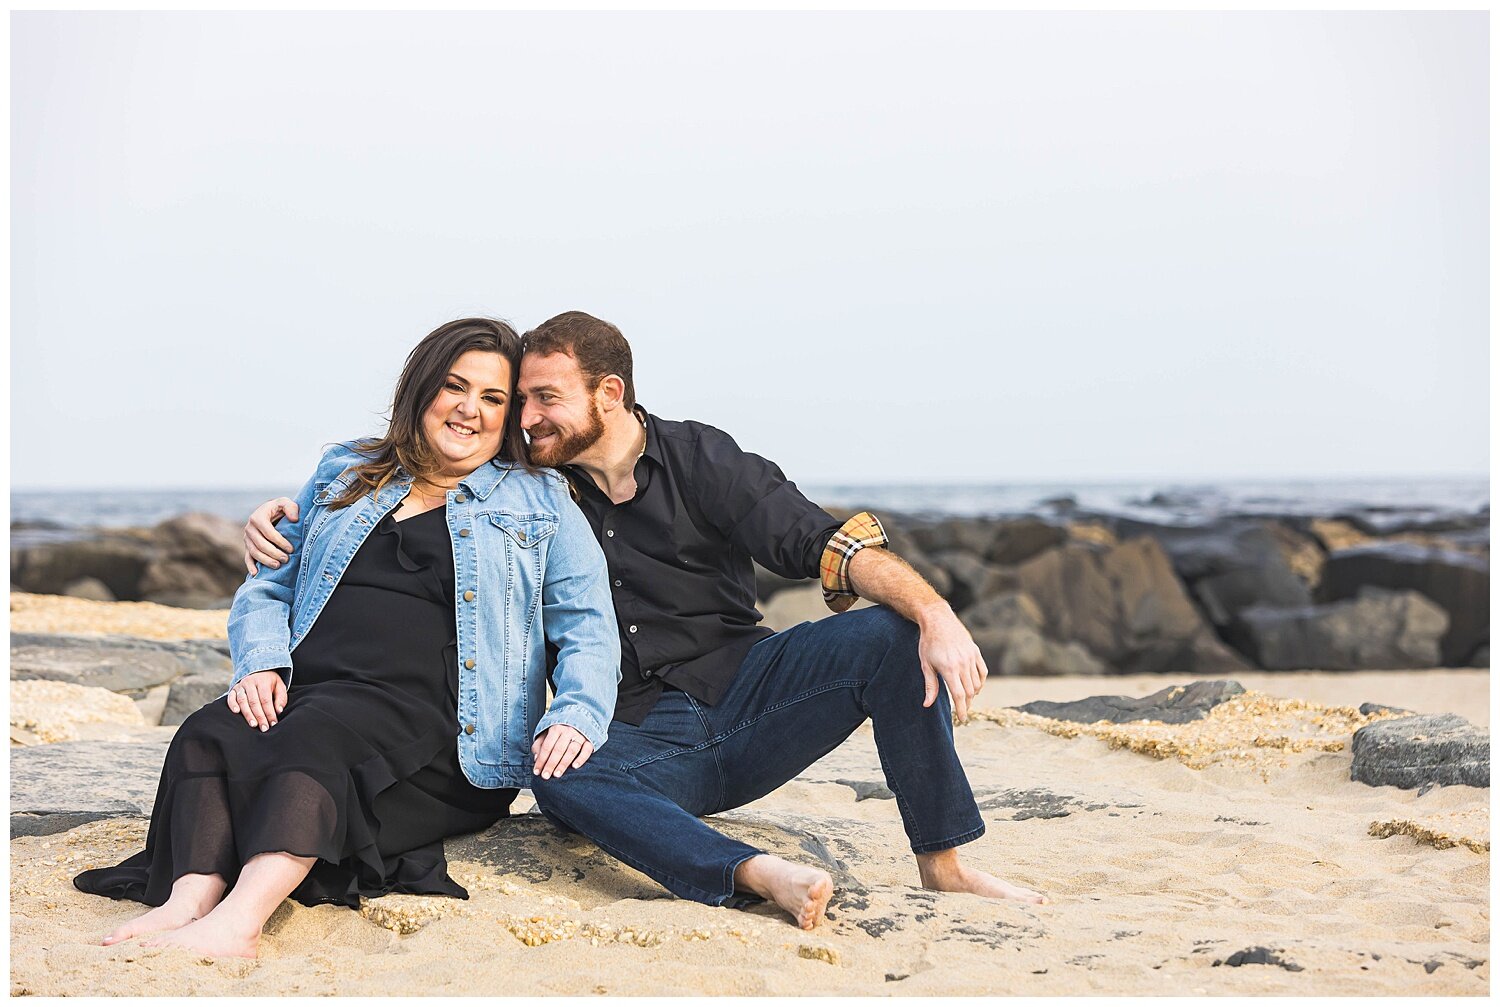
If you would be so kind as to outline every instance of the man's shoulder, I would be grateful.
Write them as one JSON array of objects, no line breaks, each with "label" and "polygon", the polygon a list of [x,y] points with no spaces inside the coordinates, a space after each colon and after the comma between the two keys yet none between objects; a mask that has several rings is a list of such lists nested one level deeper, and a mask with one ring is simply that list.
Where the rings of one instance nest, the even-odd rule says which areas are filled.
[{"label": "man's shoulder", "polygon": [[732,446],[735,442],[731,435],[716,426],[696,420],[669,420],[648,412],[653,431],[664,445],[680,450],[693,451],[702,446],[723,444]]}]

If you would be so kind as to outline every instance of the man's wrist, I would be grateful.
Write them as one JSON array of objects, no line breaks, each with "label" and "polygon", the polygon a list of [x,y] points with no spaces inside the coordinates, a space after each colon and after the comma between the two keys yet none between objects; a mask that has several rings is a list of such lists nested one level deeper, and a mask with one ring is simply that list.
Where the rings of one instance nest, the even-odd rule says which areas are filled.
[{"label": "man's wrist", "polygon": [[954,622],[959,622],[958,618],[949,604],[940,598],[919,607],[914,620],[918,626],[920,631],[924,633],[942,626],[950,626]]}]

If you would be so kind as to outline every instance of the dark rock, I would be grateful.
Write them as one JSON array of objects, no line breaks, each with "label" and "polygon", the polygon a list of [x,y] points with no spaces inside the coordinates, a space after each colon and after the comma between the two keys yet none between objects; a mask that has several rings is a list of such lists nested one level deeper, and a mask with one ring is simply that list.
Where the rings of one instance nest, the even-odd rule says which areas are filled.
[{"label": "dark rock", "polygon": [[856,803],[868,799],[890,800],[894,798],[894,794],[882,783],[875,781],[864,781],[844,779],[838,779],[833,782],[842,785],[847,786],[854,791]]},{"label": "dark rock", "polygon": [[1215,706],[1245,691],[1239,683],[1231,680],[1194,681],[1186,686],[1171,686],[1140,698],[1116,695],[1091,697],[1069,702],[1034,701],[1017,708],[1023,712],[1079,723],[1093,723],[1101,720],[1116,723],[1150,720],[1173,724],[1181,724],[1201,719]]},{"label": "dark rock", "polygon": [[1456,714],[1419,715],[1369,724],[1354,733],[1351,746],[1352,756],[1350,779],[1374,786],[1394,786],[1404,789],[1414,789],[1429,783],[1487,788],[1489,784],[1489,734]]},{"label": "dark rock", "polygon": [[38,542],[11,551],[12,583],[29,592],[59,594],[81,579],[94,579],[103,584],[114,598],[121,600],[147,600],[201,607],[224,607],[243,581],[241,530],[237,523],[206,514],[187,514],[172,518],[151,529],[93,530],[63,541]]},{"label": "dark rock", "polygon": [[167,748],[167,742],[128,742],[76,741],[11,749],[10,762],[12,835],[47,835],[90,821],[112,817],[149,817]]},{"label": "dark rock", "polygon": [[1260,567],[1285,561],[1282,544],[1273,530],[1272,522],[1262,519],[1226,518],[1203,524],[1189,526],[1156,524],[1122,517],[1116,523],[1116,533],[1125,541],[1146,537],[1156,540],[1167,554],[1176,573],[1189,583],[1219,574]]},{"label": "dark rock", "polygon": [[1279,952],[1261,946],[1256,946],[1233,953],[1225,960],[1216,960],[1212,963],[1214,967],[1225,965],[1232,967],[1239,967],[1252,964],[1273,965],[1295,972],[1304,970],[1301,966],[1282,958]]},{"label": "dark rock", "polygon": [[1219,641],[1187,595],[1161,547],[1154,539],[1139,537],[1104,550],[1076,542],[1050,549],[1020,566],[1017,572],[1023,592],[1035,600],[1043,615],[1046,634],[1052,640],[1080,643],[1114,671],[1131,673],[1176,671],[1192,674],[1244,671],[1250,666]]},{"label": "dark rock", "polygon": [[157,641],[125,636],[85,636],[20,633],[11,636],[11,679],[48,679],[104,688],[138,698],[151,688],[193,673],[216,675],[227,686],[232,666],[218,643],[190,641]]},{"label": "dark rock", "polygon": [[227,691],[232,675],[232,669],[221,672],[200,672],[184,675],[172,681],[161,717],[160,723],[167,725],[177,725],[206,704],[219,700]]},{"label": "dark rock", "polygon": [[1448,627],[1447,613],[1424,596],[1413,591],[1396,592],[1367,588],[1355,600],[1291,609],[1252,608],[1240,612],[1250,654],[1267,670],[1358,670],[1436,667],[1440,660],[1439,641]]},{"label": "dark rock", "polygon": [[944,551],[959,550],[977,556],[985,556],[995,535],[997,522],[980,518],[952,518],[932,523],[913,526],[909,533],[918,548],[929,555]]},{"label": "dark rock", "polygon": [[1024,594],[1013,592],[984,600],[966,610],[963,618],[981,652],[989,674],[1005,676],[1024,675],[1099,674],[1109,669],[1080,643],[1060,643],[1047,638],[1043,630],[1043,617],[1036,603]]},{"label": "dark rock", "polygon": [[1066,527],[1029,517],[1000,522],[984,556],[990,562],[1003,565],[1019,564],[1048,549],[1062,544],[1069,539]]},{"label": "dark rock", "polygon": [[102,533],[91,538],[35,545],[11,552],[11,582],[23,591],[50,594],[61,594],[71,584],[85,578],[91,578],[103,583],[115,598],[122,600],[139,600],[138,583],[150,560],[150,548],[139,538],[120,533]]},{"label": "dark rock", "polygon": [[1419,592],[1446,610],[1450,621],[1441,642],[1441,661],[1444,666],[1456,667],[1466,665],[1478,647],[1489,642],[1489,574],[1487,558],[1456,551],[1425,548],[1411,543],[1392,542],[1357,546],[1332,553],[1326,562],[1317,593],[1318,602],[1332,602],[1356,597],[1363,586]]},{"label": "dark rock", "polygon": [[1423,964],[1424,971],[1430,975],[1438,968],[1442,966],[1442,962],[1435,960],[1429,960]]},{"label": "dark rock", "polygon": [[1223,572],[1201,578],[1192,584],[1192,590],[1211,622],[1227,641],[1244,651],[1244,636],[1240,615],[1246,609],[1254,607],[1293,608],[1311,606],[1312,594],[1305,583],[1284,563],[1278,560],[1258,566]]},{"label": "dark rock", "polygon": [[946,550],[932,555],[931,560],[945,571],[949,580],[949,590],[943,594],[956,612],[962,613],[971,606],[997,593],[1014,588],[1017,582],[1015,573],[983,560],[970,553],[959,550]]}]

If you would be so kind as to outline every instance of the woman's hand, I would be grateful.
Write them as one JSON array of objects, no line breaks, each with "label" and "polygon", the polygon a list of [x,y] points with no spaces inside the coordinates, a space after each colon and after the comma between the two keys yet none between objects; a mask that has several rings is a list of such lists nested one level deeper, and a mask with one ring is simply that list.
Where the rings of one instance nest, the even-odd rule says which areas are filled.
[{"label": "woman's hand", "polygon": [[590,742],[577,730],[567,725],[555,724],[534,740],[532,750],[534,761],[534,773],[544,779],[550,779],[552,775],[561,776],[570,768],[578,768],[585,764],[594,750]]},{"label": "woman's hand", "polygon": [[227,700],[230,711],[244,716],[250,727],[257,727],[263,732],[278,722],[278,714],[284,710],[287,700],[287,688],[279,672],[271,669],[250,674],[241,679],[228,693]]},{"label": "woman's hand", "polygon": [[245,554],[244,559],[248,573],[253,576],[257,573],[256,564],[260,563],[272,569],[276,569],[289,558],[293,546],[275,529],[275,522],[283,516],[295,523],[299,518],[298,504],[289,498],[281,497],[262,504],[251,515],[244,529]]}]

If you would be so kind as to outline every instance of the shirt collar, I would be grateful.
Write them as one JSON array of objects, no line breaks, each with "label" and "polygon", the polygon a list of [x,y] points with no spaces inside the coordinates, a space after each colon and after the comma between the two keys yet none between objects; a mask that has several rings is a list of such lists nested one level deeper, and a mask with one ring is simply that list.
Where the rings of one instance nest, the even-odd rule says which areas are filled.
[{"label": "shirt collar", "polygon": [[633,408],[634,415],[638,418],[646,430],[646,442],[643,456],[652,458],[659,464],[665,464],[660,447],[660,438],[656,418],[645,410],[638,402]]}]

